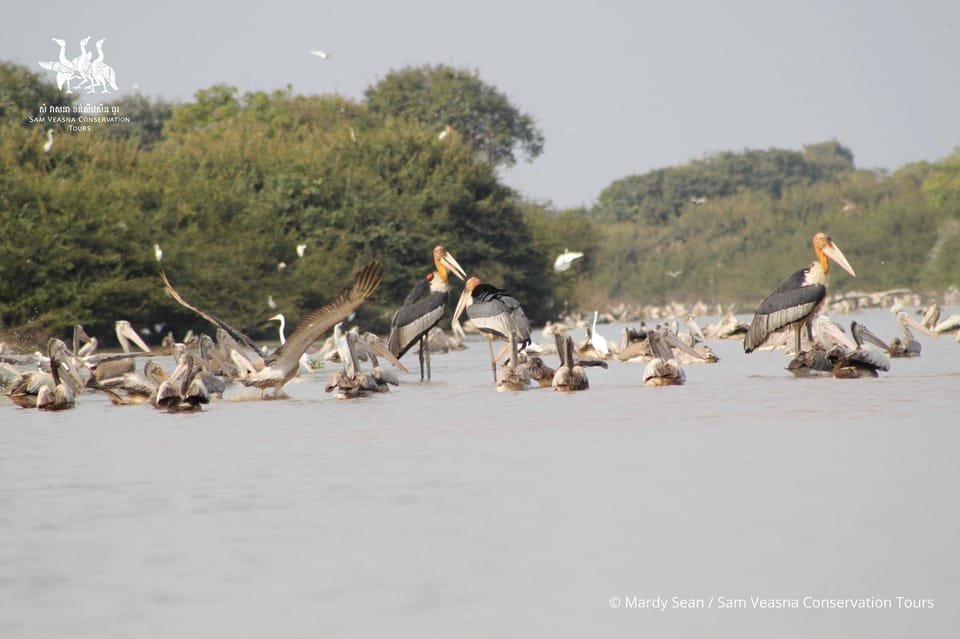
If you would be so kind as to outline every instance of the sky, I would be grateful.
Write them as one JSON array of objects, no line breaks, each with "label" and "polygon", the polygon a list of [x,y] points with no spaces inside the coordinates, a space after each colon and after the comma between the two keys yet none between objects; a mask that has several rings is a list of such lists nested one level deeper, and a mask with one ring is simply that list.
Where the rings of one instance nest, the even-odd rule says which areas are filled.
[{"label": "sky", "polygon": [[[853,151],[858,168],[894,170],[910,162],[941,160],[960,144],[960,3],[955,0],[833,0],[779,1],[595,0],[588,2],[500,0],[466,3],[427,0],[310,2],[236,0],[228,5],[169,0],[161,2],[6,2],[0,10],[0,59],[21,63],[40,73],[39,61],[58,59],[54,36],[67,41],[67,57],[79,56],[79,40],[105,38],[103,59],[115,69],[120,92],[188,102],[198,90],[223,82],[245,91],[281,89],[289,85],[300,94],[337,94],[356,99],[393,69],[439,63],[473,71],[533,118],[546,137],[544,154],[502,172],[502,179],[526,197],[559,208],[590,206],[612,181],[727,151],[776,148],[801,150],[803,145],[835,139]],[[332,52],[326,61],[308,53],[312,48]]]}]

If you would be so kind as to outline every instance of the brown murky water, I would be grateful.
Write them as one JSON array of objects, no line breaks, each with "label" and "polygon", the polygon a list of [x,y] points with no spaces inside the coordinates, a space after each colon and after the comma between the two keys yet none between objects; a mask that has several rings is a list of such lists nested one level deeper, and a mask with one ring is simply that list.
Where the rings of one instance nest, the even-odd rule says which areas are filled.
[{"label": "brown murky water", "polygon": [[[565,396],[547,389],[510,394],[493,391],[484,343],[471,340],[470,350],[433,357],[434,382],[420,385],[411,374],[394,392],[369,399],[339,402],[323,392],[326,373],[288,385],[290,400],[266,402],[221,401],[194,415],[166,415],[144,406],[114,407],[100,396],[82,396],[77,409],[55,415],[21,410],[0,399],[0,637],[496,637],[681,636],[875,637],[946,636],[960,625],[958,485],[960,346],[951,338],[922,338],[922,358],[893,360],[893,370],[876,380],[793,379],[781,354],[744,355],[738,341],[710,342],[723,360],[718,364],[688,366],[684,387],[648,388],[641,385],[642,365],[611,362],[609,370],[589,369],[591,391]],[[890,598],[892,609],[805,608],[805,599]],[[872,311],[859,317],[884,338],[898,334],[888,311]],[[750,597],[799,601],[799,609],[759,609]],[[932,601],[934,608],[903,608],[896,598]],[[666,611],[639,607],[655,597],[666,601]],[[619,327],[604,326],[600,333],[616,341]],[[683,599],[704,609],[674,607]],[[720,609],[721,597],[738,607]]]}]

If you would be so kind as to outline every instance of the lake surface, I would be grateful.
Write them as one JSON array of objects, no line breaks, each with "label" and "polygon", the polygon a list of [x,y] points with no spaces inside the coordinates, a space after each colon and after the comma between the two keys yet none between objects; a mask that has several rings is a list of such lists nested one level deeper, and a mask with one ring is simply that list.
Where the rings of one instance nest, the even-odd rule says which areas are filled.
[{"label": "lake surface", "polygon": [[[0,637],[586,637],[631,636],[922,637],[953,636],[960,624],[958,385],[960,381],[960,346],[952,337],[921,337],[922,357],[892,360],[892,370],[875,380],[794,379],[781,353],[743,354],[740,341],[710,341],[721,362],[686,366],[687,382],[683,387],[649,388],[641,384],[643,365],[611,361],[609,370],[589,369],[590,391],[566,395],[548,389],[499,394],[493,388],[485,342],[471,336],[468,350],[433,356],[433,382],[422,385],[412,373],[392,392],[363,400],[336,400],[322,388],[332,367],[285,387],[291,399],[279,401],[219,401],[198,414],[170,415],[145,406],[114,407],[100,395],[82,395],[75,410],[52,414],[19,409],[0,398]],[[891,609],[804,608],[805,599],[891,599]],[[886,340],[899,334],[889,311],[875,310],[855,316]],[[799,609],[756,608],[750,597],[799,602]],[[931,600],[933,608],[903,608],[896,599]],[[621,325],[598,327],[607,340],[619,341]],[[655,597],[668,602],[665,611],[639,607]],[[720,609],[721,598],[744,601],[746,608]],[[256,395],[250,389],[233,389],[227,398]],[[683,599],[704,609],[674,608]],[[414,371],[416,354],[403,358]]]}]

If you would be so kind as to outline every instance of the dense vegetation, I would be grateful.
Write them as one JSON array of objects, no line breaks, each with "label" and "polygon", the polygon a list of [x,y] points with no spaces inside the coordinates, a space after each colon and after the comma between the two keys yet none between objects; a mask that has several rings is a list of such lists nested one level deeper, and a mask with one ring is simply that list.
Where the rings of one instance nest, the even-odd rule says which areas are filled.
[{"label": "dense vegetation", "polygon": [[[612,182],[592,209],[558,211],[549,205],[523,201],[497,178],[497,167],[513,164],[518,149],[531,161],[542,151],[544,139],[532,120],[474,74],[438,66],[395,71],[367,91],[365,103],[334,96],[302,96],[290,90],[242,95],[227,85],[200,90],[192,102],[175,105],[134,95],[114,103],[131,122],[94,125],[92,132],[69,133],[63,124],[31,121],[39,105],[71,105],[48,79],[16,65],[0,63],[0,331],[29,343],[82,322],[94,334],[108,335],[116,318],[175,333],[209,327],[166,297],[156,273],[162,267],[187,298],[255,335],[276,329],[265,324],[270,299],[293,320],[330,299],[362,264],[374,258],[386,263],[385,285],[361,312],[361,322],[383,331],[392,311],[419,277],[431,270],[430,248],[445,244],[470,273],[514,292],[536,323],[569,311],[606,307],[613,302],[660,303],[671,299],[753,303],[811,257],[810,238],[818,229],[831,233],[859,273],[856,280],[838,275],[836,288],[878,289],[903,286],[937,291],[960,282],[960,152],[937,164],[911,164],[890,175],[855,169],[852,152],[834,140],[797,150],[734,151]],[[552,257],[567,248],[587,253],[568,272],[553,272]],[[53,150],[44,153],[47,127],[56,130]],[[164,252],[158,265],[154,243]]]}]

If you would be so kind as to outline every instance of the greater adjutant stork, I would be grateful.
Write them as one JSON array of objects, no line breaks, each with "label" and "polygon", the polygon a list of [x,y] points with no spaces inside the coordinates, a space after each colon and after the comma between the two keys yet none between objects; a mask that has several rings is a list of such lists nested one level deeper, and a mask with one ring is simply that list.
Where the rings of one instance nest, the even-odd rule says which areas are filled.
[{"label": "greater adjutant stork", "polygon": [[796,333],[796,354],[801,353],[801,331],[805,327],[809,330],[809,323],[826,298],[830,259],[855,278],[855,272],[841,251],[826,234],[821,232],[813,236],[813,245],[817,259],[804,269],[793,274],[760,303],[743,342],[745,352],[749,353],[759,347],[776,331],[793,327]]},{"label": "greater adjutant stork", "polygon": [[414,343],[419,343],[419,356],[421,379],[424,380],[424,362],[426,358],[426,378],[430,380],[430,354],[425,335],[442,319],[448,301],[449,293],[448,270],[462,280],[466,279],[465,273],[454,257],[441,246],[433,248],[433,254],[436,270],[419,281],[409,293],[400,308],[393,314],[387,348],[397,359],[407,352]]},{"label": "greater adjutant stork", "polygon": [[500,337],[509,342],[512,336],[519,351],[531,343],[530,328],[529,323],[518,300],[505,291],[489,284],[483,283],[476,277],[470,277],[466,282],[454,313],[454,320],[458,320],[461,314],[465,311],[473,326],[486,335],[490,349],[491,364],[495,383],[497,379],[497,366],[492,344],[494,337]]}]

